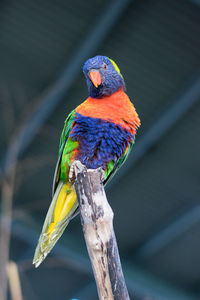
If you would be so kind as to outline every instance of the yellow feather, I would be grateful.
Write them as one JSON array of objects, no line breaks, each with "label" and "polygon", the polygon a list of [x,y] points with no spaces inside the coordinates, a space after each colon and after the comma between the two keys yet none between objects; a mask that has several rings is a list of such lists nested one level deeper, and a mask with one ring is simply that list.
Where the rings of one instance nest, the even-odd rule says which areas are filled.
[{"label": "yellow feather", "polygon": [[60,181],[57,188],[47,214],[39,240],[35,253],[33,262],[37,268],[43,260],[53,247],[61,235],[68,224],[71,217],[77,208],[78,207],[78,203],[75,190],[73,185],[66,183]]},{"label": "yellow feather", "polygon": [[122,77],[123,77],[121,73],[120,74],[120,70],[116,63],[112,60],[113,59],[108,58],[111,62],[113,65],[115,69],[120,75]]},{"label": "yellow feather", "polygon": [[69,188],[69,184],[64,184],[61,190],[57,199],[56,205],[54,211],[54,221],[55,223],[59,221],[61,212],[62,212],[63,207],[67,197]]},{"label": "yellow feather", "polygon": [[75,190],[71,190],[70,194],[67,195],[67,202],[66,200],[63,206],[62,210],[59,217],[59,221],[61,221],[68,213],[71,209],[75,203],[76,199],[76,194]]},{"label": "yellow feather", "polygon": [[48,229],[49,239],[51,238],[51,234],[52,234],[57,224],[63,220],[68,214],[72,208],[76,201],[76,193],[73,187],[69,184],[63,184],[63,185],[58,196],[54,210],[53,218],[53,222],[51,222]]}]

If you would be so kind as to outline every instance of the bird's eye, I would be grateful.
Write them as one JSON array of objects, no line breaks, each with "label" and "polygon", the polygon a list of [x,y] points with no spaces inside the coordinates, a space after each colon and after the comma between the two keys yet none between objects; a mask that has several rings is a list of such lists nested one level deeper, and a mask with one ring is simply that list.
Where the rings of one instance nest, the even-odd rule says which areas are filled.
[{"label": "bird's eye", "polygon": [[107,69],[107,64],[105,62],[103,65],[104,70],[105,69]]}]

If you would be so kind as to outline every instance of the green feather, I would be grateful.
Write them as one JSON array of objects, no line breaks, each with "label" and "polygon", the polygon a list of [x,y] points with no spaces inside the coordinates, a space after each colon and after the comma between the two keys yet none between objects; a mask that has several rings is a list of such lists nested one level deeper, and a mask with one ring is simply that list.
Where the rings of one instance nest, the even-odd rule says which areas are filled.
[{"label": "green feather", "polygon": [[[63,180],[66,180],[66,174],[64,177],[63,174],[64,172],[63,168],[64,166],[66,172],[68,167],[69,170],[69,164],[68,166],[66,161],[66,164],[64,163],[63,162],[61,167],[61,161],[63,161],[62,155],[63,157],[63,152],[69,145],[69,149],[73,149],[72,143],[71,142],[69,138],[68,140],[70,132],[73,126],[73,123],[75,119],[75,110],[73,110],[68,116],[65,121],[63,130],[60,138],[59,151],[58,158],[55,170],[53,183],[52,192],[52,196],[54,195],[56,188],[60,179],[61,174],[63,178]],[[66,146],[67,143],[67,147]]]},{"label": "green feather", "polygon": [[130,153],[134,143],[135,143],[134,139],[128,146],[128,150],[124,152],[120,158],[114,163],[114,161],[111,161],[109,162],[105,171],[105,178],[104,185],[106,185],[111,179],[119,169],[124,163],[128,157],[128,156]]},{"label": "green feather", "polygon": [[[60,157],[61,153],[62,155],[63,145],[67,140],[72,127],[72,123],[74,122],[75,118],[75,108],[68,116],[65,121],[63,130],[60,138],[59,151],[59,157]],[[58,161],[59,159],[58,157]]]},{"label": "green feather", "polygon": [[61,164],[60,162],[61,168],[60,179],[64,181],[68,180],[67,179],[68,174],[72,159],[73,155],[73,150],[77,148],[79,143],[76,141],[74,141],[69,137],[66,142],[62,153]]}]

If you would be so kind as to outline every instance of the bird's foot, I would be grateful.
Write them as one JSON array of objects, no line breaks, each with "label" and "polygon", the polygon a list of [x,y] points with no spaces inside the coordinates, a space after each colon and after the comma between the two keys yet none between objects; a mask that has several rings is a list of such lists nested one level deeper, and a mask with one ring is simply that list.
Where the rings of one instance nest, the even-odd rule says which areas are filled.
[{"label": "bird's foot", "polygon": [[77,178],[77,174],[82,172],[86,171],[86,167],[78,160],[76,160],[71,164],[69,172],[69,182],[73,183],[76,179]]}]

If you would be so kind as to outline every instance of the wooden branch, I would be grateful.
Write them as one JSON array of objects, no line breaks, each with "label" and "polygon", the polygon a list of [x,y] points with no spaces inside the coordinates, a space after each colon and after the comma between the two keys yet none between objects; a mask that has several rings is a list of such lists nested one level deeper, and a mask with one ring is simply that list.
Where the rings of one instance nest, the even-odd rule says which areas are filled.
[{"label": "wooden branch", "polygon": [[81,219],[85,240],[92,265],[100,300],[129,300],[129,297],[122,270],[115,236],[113,228],[113,212],[107,200],[102,182],[104,178],[104,171],[100,168],[93,170],[87,170],[79,161],[75,161],[72,166],[70,173],[71,179],[75,173],[76,182],[75,183],[75,187],[80,207]]}]

